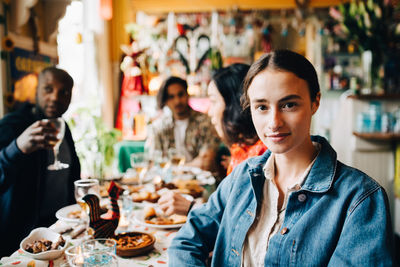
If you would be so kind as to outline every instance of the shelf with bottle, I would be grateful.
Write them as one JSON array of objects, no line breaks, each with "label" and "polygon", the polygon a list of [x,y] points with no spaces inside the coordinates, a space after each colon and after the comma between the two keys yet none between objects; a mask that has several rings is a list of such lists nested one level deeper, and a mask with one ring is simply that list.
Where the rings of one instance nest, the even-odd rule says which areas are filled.
[{"label": "shelf with bottle", "polygon": [[398,105],[398,101],[391,101],[389,102],[385,100],[394,100],[386,97],[384,98],[356,98],[354,99],[368,100],[368,102],[360,102],[367,108],[357,113],[356,120],[355,131],[353,131],[353,135],[364,139],[376,141],[400,141],[400,106]]},{"label": "shelf with bottle", "polygon": [[368,101],[375,100],[380,101],[378,100],[395,101],[399,101],[400,99],[400,94],[379,94],[381,95],[373,94],[360,94],[356,95],[350,95],[347,97],[358,100],[363,100]]},{"label": "shelf with bottle", "polygon": [[400,133],[395,133],[391,132],[387,133],[373,133],[357,132],[353,132],[353,135],[363,139],[375,141],[393,141],[397,142],[400,141]]}]

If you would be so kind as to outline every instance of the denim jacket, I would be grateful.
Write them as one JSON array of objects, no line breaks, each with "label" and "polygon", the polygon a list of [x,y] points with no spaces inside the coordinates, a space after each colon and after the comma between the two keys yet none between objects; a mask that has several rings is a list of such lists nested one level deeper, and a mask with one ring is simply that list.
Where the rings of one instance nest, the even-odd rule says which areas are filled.
[{"label": "denim jacket", "polygon": [[[321,144],[321,150],[304,183],[299,190],[291,193],[288,198],[284,221],[277,234],[271,237],[264,262],[264,266],[393,266],[393,234],[387,196],[383,188],[375,181],[360,171],[345,165],[337,160],[336,153],[323,137],[313,136],[312,140]],[[210,252],[213,251],[212,266],[240,266],[242,249],[246,235],[256,216],[257,207],[261,204],[264,180],[263,167],[271,153],[268,149],[262,156],[251,158],[240,165],[223,181],[203,206],[190,212],[187,223],[179,230],[168,251],[170,266],[204,266]]]}]

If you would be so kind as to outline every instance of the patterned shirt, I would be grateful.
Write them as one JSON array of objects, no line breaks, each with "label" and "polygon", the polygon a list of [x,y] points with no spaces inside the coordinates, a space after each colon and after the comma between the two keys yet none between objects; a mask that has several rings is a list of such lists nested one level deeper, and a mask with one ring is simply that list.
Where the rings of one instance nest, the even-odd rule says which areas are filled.
[{"label": "patterned shirt", "polygon": [[231,146],[230,151],[231,155],[231,159],[227,170],[227,175],[229,175],[237,165],[238,165],[243,161],[250,157],[262,155],[267,149],[267,148],[261,140],[258,140],[256,143],[250,146],[236,143]]},{"label": "patterned shirt", "polygon": [[[189,122],[186,131],[184,142],[187,152],[191,154],[192,158],[196,158],[201,152],[210,149],[217,151],[220,141],[216,133],[215,129],[207,115],[190,109]],[[158,119],[151,124],[150,130],[147,141],[147,145],[150,153],[156,150],[161,150],[166,156],[169,148],[176,148],[175,144],[174,131],[175,121],[172,114],[164,114]]]}]

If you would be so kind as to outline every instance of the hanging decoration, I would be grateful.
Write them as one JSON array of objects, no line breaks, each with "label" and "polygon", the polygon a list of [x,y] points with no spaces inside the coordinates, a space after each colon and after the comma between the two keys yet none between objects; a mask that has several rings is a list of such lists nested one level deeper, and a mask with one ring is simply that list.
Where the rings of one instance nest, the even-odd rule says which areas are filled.
[{"label": "hanging decoration", "polygon": [[262,47],[262,51],[263,53],[267,53],[271,52],[272,48],[272,41],[271,32],[272,28],[267,21],[262,29],[262,39],[261,43]]},{"label": "hanging decoration", "polygon": [[12,38],[8,36],[4,36],[2,39],[1,46],[3,51],[9,52],[13,51],[15,43],[14,42]]},{"label": "hanging decoration", "polygon": [[113,13],[112,0],[100,0],[100,10],[99,8],[100,13],[100,17],[105,20],[111,20],[113,16]]}]

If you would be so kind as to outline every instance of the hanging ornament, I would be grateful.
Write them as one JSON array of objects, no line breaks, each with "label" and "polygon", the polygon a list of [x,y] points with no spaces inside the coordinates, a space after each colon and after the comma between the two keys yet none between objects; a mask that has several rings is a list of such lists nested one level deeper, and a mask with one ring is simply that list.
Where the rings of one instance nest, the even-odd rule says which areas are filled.
[{"label": "hanging ornament", "polygon": [[4,96],[4,102],[6,107],[11,108],[14,106],[15,102],[15,100],[12,92],[6,92]]},{"label": "hanging ornament", "polygon": [[281,34],[283,37],[287,37],[288,35],[288,27],[287,23],[282,23],[282,27]]},{"label": "hanging ornament", "polygon": [[272,42],[271,31],[271,27],[268,22],[267,22],[263,28],[262,31],[262,41],[261,39],[262,50],[264,53],[268,53],[271,52],[272,48]]},{"label": "hanging ornament", "polygon": [[288,36],[288,28],[287,15],[286,10],[281,10],[282,23],[280,24],[282,25],[281,28],[281,36],[286,37]]},{"label": "hanging ornament", "polygon": [[76,32],[75,41],[76,44],[81,44],[82,42],[82,35],[79,31],[77,34]]},{"label": "hanging ornament", "polygon": [[112,0],[100,0],[100,17],[105,20],[111,20],[113,15],[113,13]]},{"label": "hanging ornament", "polygon": [[303,21],[300,25],[299,30],[299,35],[302,37],[306,36],[305,35],[305,29],[306,27],[304,22]]},{"label": "hanging ornament", "polygon": [[11,52],[14,48],[15,43],[14,42],[9,36],[6,36],[2,38],[2,50],[9,52]]}]

